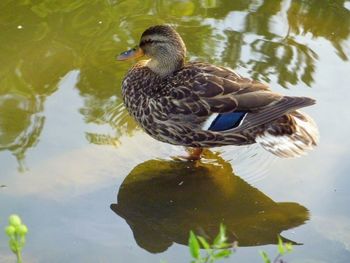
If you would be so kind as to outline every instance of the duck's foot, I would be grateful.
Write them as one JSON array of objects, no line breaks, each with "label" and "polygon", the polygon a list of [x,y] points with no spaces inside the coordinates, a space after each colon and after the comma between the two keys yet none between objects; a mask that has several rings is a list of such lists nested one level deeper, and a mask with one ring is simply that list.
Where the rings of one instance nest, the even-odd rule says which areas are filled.
[{"label": "duck's foot", "polygon": [[201,159],[201,155],[203,151],[203,148],[197,147],[186,147],[186,152],[187,150],[188,154],[187,156],[183,156],[180,158],[190,161],[196,161]]}]

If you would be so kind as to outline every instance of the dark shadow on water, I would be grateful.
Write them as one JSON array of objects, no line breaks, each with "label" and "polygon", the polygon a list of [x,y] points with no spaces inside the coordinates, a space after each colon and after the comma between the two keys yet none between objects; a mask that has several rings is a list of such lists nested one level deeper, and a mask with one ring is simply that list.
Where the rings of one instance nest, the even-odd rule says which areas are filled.
[{"label": "dark shadow on water", "polygon": [[210,161],[198,163],[162,160],[150,160],[136,166],[125,179],[119,190],[117,204],[111,204],[111,209],[117,214],[126,220],[133,232],[135,240],[139,246],[150,252],[155,253],[163,252],[174,243],[187,244],[190,229],[210,240],[216,236],[220,223],[226,224],[229,241],[238,241],[238,246],[256,246],[276,243],[277,237],[281,232],[304,224],[309,218],[308,210],[300,204],[291,202],[276,202],[234,174],[231,165],[219,156],[211,153]]}]

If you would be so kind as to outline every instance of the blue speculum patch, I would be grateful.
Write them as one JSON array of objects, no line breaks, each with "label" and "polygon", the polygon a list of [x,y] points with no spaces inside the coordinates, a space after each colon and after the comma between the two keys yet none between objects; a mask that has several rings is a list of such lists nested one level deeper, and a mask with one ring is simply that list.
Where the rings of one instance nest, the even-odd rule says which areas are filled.
[{"label": "blue speculum patch", "polygon": [[247,112],[234,112],[230,113],[227,113],[219,114],[214,121],[213,121],[208,130],[215,131],[223,131],[235,128],[238,126],[243,119]]}]

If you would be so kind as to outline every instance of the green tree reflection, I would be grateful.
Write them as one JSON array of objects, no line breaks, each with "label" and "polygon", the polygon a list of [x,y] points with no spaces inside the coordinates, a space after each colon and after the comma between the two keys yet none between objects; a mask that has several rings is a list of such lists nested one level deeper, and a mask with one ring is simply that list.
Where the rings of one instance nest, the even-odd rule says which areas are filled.
[{"label": "green tree reflection", "polygon": [[345,40],[348,39],[350,32],[350,10],[345,8],[346,0],[322,1],[312,0],[308,1],[297,0],[291,1],[291,5],[287,12],[290,31],[297,35],[303,35],[311,33],[313,37],[319,37],[324,38],[331,42],[336,50],[339,57],[344,60],[348,60],[348,55],[344,50]]},{"label": "green tree reflection", "polygon": [[[345,42],[350,36],[350,11],[344,7],[345,0],[327,1],[283,1],[269,0],[261,1],[201,0],[151,1],[134,0],[130,1],[96,0],[87,2],[82,0],[62,1],[5,0],[0,2],[0,100],[1,106],[0,125],[0,151],[9,150],[15,154],[19,160],[23,160],[27,149],[36,145],[43,127],[45,118],[43,111],[46,99],[57,90],[60,79],[72,70],[80,69],[79,82],[76,87],[84,101],[84,106],[79,110],[87,123],[106,124],[111,126],[114,134],[108,135],[91,132],[86,134],[86,138],[92,143],[105,144],[114,144],[122,134],[132,135],[137,125],[127,116],[122,106],[120,84],[123,76],[131,64],[114,62],[115,55],[121,51],[138,43],[139,37],[145,28],[156,23],[169,23],[175,25],[187,44],[189,52],[189,59],[207,61],[232,67],[245,67],[253,78],[269,82],[276,82],[285,87],[292,87],[302,82],[312,87],[318,54],[308,44],[308,40],[301,37],[310,35],[316,39],[324,39],[330,42],[341,59],[348,60],[348,55],[345,50]],[[286,25],[285,30],[275,31],[281,17]]]},{"label": "green tree reflection", "polygon": [[233,173],[231,165],[219,156],[208,152],[206,156],[211,162],[204,161],[199,164],[175,161],[155,160],[150,160],[136,166],[125,179],[119,189],[117,204],[112,204],[111,209],[117,214],[126,220],[132,230],[137,244],[148,251],[154,253],[163,252],[174,243],[187,245],[189,231],[193,230],[210,241],[216,236],[220,222],[226,225],[229,242],[237,241],[239,246],[253,246],[271,244],[276,244],[276,238],[282,231],[302,225],[309,217],[308,209],[298,204],[287,202],[279,203],[274,201],[257,189],[251,186]]}]

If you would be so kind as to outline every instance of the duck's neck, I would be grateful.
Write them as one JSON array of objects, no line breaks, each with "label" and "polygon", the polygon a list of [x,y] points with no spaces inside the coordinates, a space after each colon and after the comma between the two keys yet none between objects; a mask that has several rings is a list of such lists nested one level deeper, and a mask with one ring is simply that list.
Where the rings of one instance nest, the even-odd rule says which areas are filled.
[{"label": "duck's neck", "polygon": [[178,70],[183,67],[184,63],[184,59],[183,57],[163,56],[159,55],[159,56],[155,58],[151,58],[151,59],[147,61],[146,66],[151,69],[151,70],[162,78],[167,76],[173,73],[174,71]]}]

